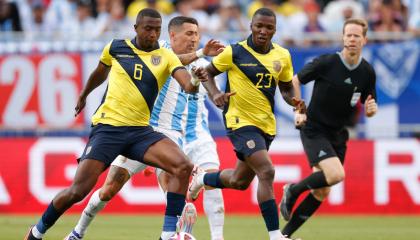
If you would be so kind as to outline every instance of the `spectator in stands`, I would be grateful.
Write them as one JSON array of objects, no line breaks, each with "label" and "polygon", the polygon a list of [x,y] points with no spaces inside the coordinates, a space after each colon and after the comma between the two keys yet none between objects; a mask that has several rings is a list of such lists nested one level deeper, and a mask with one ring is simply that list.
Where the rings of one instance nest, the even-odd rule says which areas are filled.
[{"label": "spectator in stands", "polygon": [[[372,27],[373,31],[378,32],[400,32],[404,31],[404,25],[403,20],[400,14],[394,10],[394,6],[393,5],[392,0],[383,0],[382,4],[380,8],[380,12],[379,19],[377,19],[377,21],[372,23]],[[388,36],[384,36],[385,38]]]},{"label": "spectator in stands", "polygon": [[67,21],[71,21],[76,18],[77,18],[77,1],[75,0],[52,0],[48,8],[45,16],[45,20],[52,31],[59,31],[61,30],[61,26],[69,24]]},{"label": "spectator in stands", "polygon": [[90,4],[91,5],[90,0],[77,0],[77,13],[76,18],[71,19],[70,21],[66,21],[62,26],[62,31],[68,33],[76,34],[78,36],[82,36],[86,38],[95,37],[94,31],[96,28],[96,23],[94,18],[92,16]]},{"label": "spectator in stands", "polygon": [[[167,18],[167,19],[171,19],[173,17],[181,15],[181,16],[185,16],[195,18],[199,24],[200,28],[200,30],[205,32],[207,31],[209,26],[208,21],[209,23],[209,17],[207,13],[198,7],[202,7],[201,2],[195,4],[195,0],[179,0],[175,5],[176,11]],[[162,20],[165,21],[165,19]]]},{"label": "spectator in stands", "polygon": [[111,32],[117,32],[121,33],[122,37],[124,37],[132,31],[133,23],[131,23],[126,15],[122,0],[113,0],[111,1],[110,2],[110,13],[106,19],[99,23],[98,22],[99,27],[96,27],[99,29],[100,33]]},{"label": "spectator in stands", "polygon": [[209,30],[214,31],[222,32],[223,31],[230,31],[234,32],[243,31],[248,31],[248,20],[242,13],[239,4],[234,0],[225,0],[220,3],[220,6],[217,13],[212,14],[210,18],[209,25]]},{"label": "spectator in stands", "polygon": [[287,0],[289,1],[285,1],[279,6],[278,10],[280,14],[286,17],[292,16],[296,14],[299,14],[303,12],[303,7],[306,1],[311,3],[314,1],[312,0]]},{"label": "spectator in stands", "polygon": [[364,18],[364,9],[361,3],[354,0],[338,0],[336,1],[332,1],[325,7],[324,12],[325,23],[329,23],[326,25],[327,31],[332,32],[341,33],[343,24],[347,19],[354,18]]},{"label": "spectator in stands", "polygon": [[274,13],[278,14],[279,12],[279,5],[274,1],[276,0],[253,0],[249,5],[247,13],[248,17],[249,18],[250,18],[254,15],[255,11],[263,7],[265,7],[271,9]]},{"label": "spectator in stands", "polygon": [[46,23],[44,13],[45,15],[46,7],[42,0],[33,0],[31,6],[31,14],[30,23],[31,23],[25,31],[31,31],[36,33],[39,34],[41,33],[45,35],[46,33],[50,32],[50,29]]},{"label": "spectator in stands", "polygon": [[153,8],[157,10],[163,15],[167,15],[171,14],[174,10],[173,4],[168,0],[135,0],[130,4],[128,5],[127,12],[127,16],[129,19],[134,21],[139,11],[145,8]]},{"label": "spectator in stands", "polygon": [[0,0],[0,31],[22,31],[22,27],[18,9],[15,3],[13,2],[9,2],[5,0]]},{"label": "spectator in stands", "polygon": [[[303,32],[306,33],[320,33],[325,32],[325,28],[319,19],[320,9],[319,5],[314,1],[308,1],[304,6],[303,8],[306,15],[306,23],[303,28]],[[327,39],[318,39],[319,34],[316,39],[305,39],[304,42],[304,46],[319,45],[323,45],[327,43],[328,43]]]}]

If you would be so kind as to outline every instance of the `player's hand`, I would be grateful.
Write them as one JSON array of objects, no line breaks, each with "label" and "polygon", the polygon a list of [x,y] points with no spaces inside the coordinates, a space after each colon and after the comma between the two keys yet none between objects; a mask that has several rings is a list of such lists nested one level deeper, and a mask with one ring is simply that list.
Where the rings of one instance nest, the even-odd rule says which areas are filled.
[{"label": "player's hand", "polygon": [[75,109],[75,116],[74,114],[75,118],[84,108],[86,104],[86,97],[85,97],[81,95],[82,96],[79,96]]},{"label": "player's hand", "polygon": [[200,82],[204,82],[208,81],[208,74],[206,70],[202,67],[192,67],[191,71],[192,75],[192,77],[198,79]]},{"label": "player's hand", "polygon": [[377,113],[378,108],[377,104],[375,100],[372,96],[373,95],[368,95],[367,99],[366,99],[364,104],[365,108],[365,113],[367,117],[371,117]]},{"label": "player's hand", "polygon": [[206,56],[216,56],[224,50],[225,46],[222,44],[217,40],[211,39],[205,45],[203,49],[203,54]]},{"label": "player's hand", "polygon": [[236,92],[229,92],[225,93],[221,92],[216,94],[213,96],[213,101],[217,107],[221,108],[228,102],[230,97],[236,94]]},{"label": "player's hand", "polygon": [[146,167],[143,171],[143,175],[147,177],[148,177],[154,174],[155,172],[155,168],[150,166]]},{"label": "player's hand", "polygon": [[301,114],[306,114],[306,109],[307,111],[306,105],[303,99],[297,99],[295,96],[294,98],[293,96],[292,101],[294,108],[295,113],[296,111],[300,113]]},{"label": "player's hand", "polygon": [[295,111],[294,122],[296,128],[299,129],[306,124],[307,119],[307,115],[304,113],[299,113],[299,111]]}]

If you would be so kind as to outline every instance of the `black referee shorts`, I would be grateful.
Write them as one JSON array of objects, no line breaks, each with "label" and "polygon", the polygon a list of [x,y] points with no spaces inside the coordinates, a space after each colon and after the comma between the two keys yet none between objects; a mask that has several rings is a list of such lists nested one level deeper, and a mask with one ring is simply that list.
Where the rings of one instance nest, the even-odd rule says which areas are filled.
[{"label": "black referee shorts", "polygon": [[303,146],[309,162],[311,167],[315,166],[321,161],[328,158],[334,157],[338,157],[343,165],[347,148],[347,143],[349,136],[347,129],[343,129],[335,132],[333,131],[325,131],[310,125],[305,125],[300,131],[300,135]]}]

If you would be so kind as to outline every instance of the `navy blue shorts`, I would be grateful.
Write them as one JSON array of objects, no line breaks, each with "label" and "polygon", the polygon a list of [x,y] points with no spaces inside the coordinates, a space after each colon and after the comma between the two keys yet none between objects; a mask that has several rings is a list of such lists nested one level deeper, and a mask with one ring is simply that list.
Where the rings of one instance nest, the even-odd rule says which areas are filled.
[{"label": "navy blue shorts", "polygon": [[268,150],[275,136],[264,133],[261,129],[254,126],[246,126],[234,130],[228,129],[227,135],[232,143],[237,156],[239,160],[245,161],[245,157],[247,157],[260,150]]},{"label": "navy blue shorts", "polygon": [[161,140],[167,137],[162,134],[153,130],[152,126],[127,126],[119,127],[103,124],[98,124],[91,129],[89,140],[80,159],[80,160],[89,159],[95,159],[104,162],[107,166],[111,164],[114,159],[119,155],[122,155],[128,158],[142,162],[143,162],[144,154],[150,146],[156,142]]}]

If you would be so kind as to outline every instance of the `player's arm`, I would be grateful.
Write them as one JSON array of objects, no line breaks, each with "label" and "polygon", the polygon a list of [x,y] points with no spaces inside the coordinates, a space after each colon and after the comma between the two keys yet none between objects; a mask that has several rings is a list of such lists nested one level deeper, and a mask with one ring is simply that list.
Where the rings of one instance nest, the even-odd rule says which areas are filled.
[{"label": "player's arm", "polygon": [[216,69],[212,63],[211,63],[204,69],[207,73],[207,81],[202,83],[203,85],[206,89],[210,98],[217,107],[222,107],[228,102],[230,97],[236,94],[235,92],[231,92],[225,93],[219,90],[215,80],[215,77],[221,73],[221,72]]},{"label": "player's arm", "polygon": [[207,56],[216,56],[223,51],[223,50],[225,46],[218,41],[213,39],[212,39],[208,41],[204,47],[200,49],[195,52],[184,54],[177,55],[183,65],[187,65],[191,63],[199,58]]},{"label": "player's arm", "polygon": [[372,117],[376,114],[378,110],[378,106],[376,102],[376,75],[374,70],[372,68],[371,77],[372,79],[369,90],[369,94],[365,100],[364,103],[365,111],[365,115],[368,117]]},{"label": "player's arm", "polygon": [[76,116],[82,111],[85,106],[87,97],[93,90],[99,86],[106,80],[109,73],[110,67],[101,62],[100,61],[98,65],[96,68],[89,77],[88,81],[87,82],[78,99],[77,104],[75,108],[75,116]]},{"label": "player's arm", "polygon": [[[200,81],[193,79],[189,72],[183,67],[180,67],[173,71],[172,75],[177,81],[185,92],[190,93],[196,93],[198,90],[198,86],[199,88]],[[203,81],[207,80],[208,79],[203,79]]]}]

